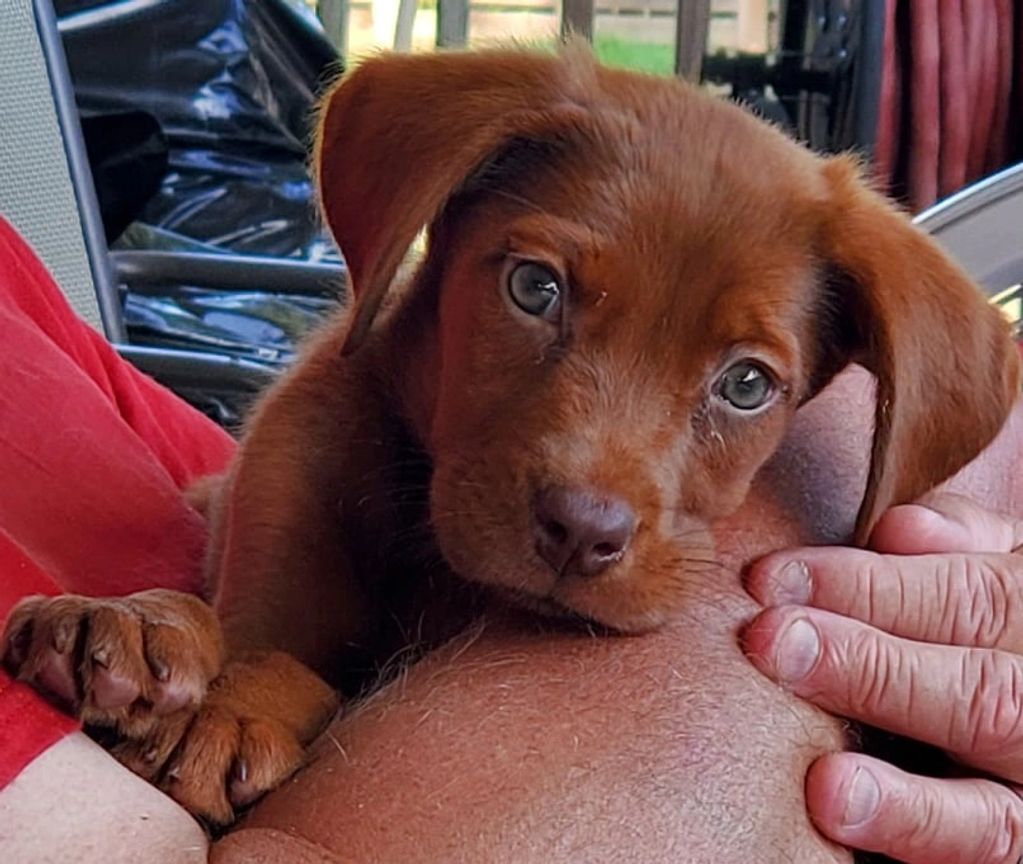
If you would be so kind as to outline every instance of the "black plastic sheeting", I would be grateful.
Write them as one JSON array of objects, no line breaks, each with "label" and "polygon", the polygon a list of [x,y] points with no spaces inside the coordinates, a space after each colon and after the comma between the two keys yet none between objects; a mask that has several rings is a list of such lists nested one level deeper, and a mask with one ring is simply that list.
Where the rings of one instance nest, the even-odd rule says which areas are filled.
[{"label": "black plastic sheeting", "polygon": [[143,111],[155,118],[167,147],[167,169],[157,192],[143,205],[137,218],[148,224],[226,250],[319,260],[336,256],[317,224],[306,157],[317,95],[339,69],[335,52],[307,8],[294,0],[127,0],[110,3],[58,0],[56,7],[79,110],[86,117]]},{"label": "black plastic sheeting", "polygon": [[284,367],[294,359],[296,346],[303,337],[317,327],[324,317],[337,308],[337,301],[328,298],[274,293],[270,291],[215,291],[183,286],[171,291],[154,295],[127,294],[125,313],[135,337],[145,333],[146,339],[132,338],[133,343],[201,350],[238,357],[272,367]]},{"label": "black plastic sheeting", "polygon": [[[58,0],[55,4],[108,241],[115,248],[263,255],[321,261],[341,261],[333,243],[318,223],[307,158],[317,96],[340,70],[338,58],[309,9],[296,0]],[[334,299],[275,293],[255,283],[248,291],[215,291],[185,284],[161,288],[158,293],[129,288],[124,299],[125,321],[132,344],[223,353],[280,369],[292,361],[298,341],[337,305]],[[235,420],[239,412],[228,396],[216,395],[216,416]]]}]

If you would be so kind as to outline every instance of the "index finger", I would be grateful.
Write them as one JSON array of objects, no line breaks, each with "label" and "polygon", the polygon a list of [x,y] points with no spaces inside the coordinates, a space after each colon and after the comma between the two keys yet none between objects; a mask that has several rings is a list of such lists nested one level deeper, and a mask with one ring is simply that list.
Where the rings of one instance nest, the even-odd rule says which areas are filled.
[{"label": "index finger", "polygon": [[808,605],[857,619],[892,634],[922,642],[998,649],[1023,654],[1023,556],[1006,554],[883,555],[865,550],[819,547],[775,553],[755,562],[746,575],[746,588],[762,605]]}]

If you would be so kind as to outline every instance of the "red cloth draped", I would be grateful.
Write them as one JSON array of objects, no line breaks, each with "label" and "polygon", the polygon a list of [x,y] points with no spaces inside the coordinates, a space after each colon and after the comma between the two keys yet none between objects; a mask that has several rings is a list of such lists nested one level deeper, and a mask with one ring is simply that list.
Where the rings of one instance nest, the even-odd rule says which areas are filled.
[{"label": "red cloth draped", "polygon": [[[123,594],[157,585],[197,592],[206,533],[205,521],[185,504],[180,490],[198,476],[224,471],[236,444],[226,433],[201,414],[120,359],[105,339],[76,317],[51,277],[10,225],[0,217],[0,622],[23,595],[67,592],[94,595]],[[0,788],[30,761],[78,724],[54,710],[27,688],[0,672]]]}]

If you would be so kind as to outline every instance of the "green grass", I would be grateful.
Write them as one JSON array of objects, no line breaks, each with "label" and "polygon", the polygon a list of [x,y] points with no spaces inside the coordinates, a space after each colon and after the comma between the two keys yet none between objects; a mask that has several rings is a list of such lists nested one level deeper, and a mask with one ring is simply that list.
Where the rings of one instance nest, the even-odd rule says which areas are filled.
[{"label": "green grass", "polygon": [[607,65],[623,67],[634,70],[662,75],[672,75],[674,63],[674,49],[672,45],[627,41],[614,37],[604,37],[597,35],[594,40],[594,48],[601,61]]},{"label": "green grass", "polygon": [[[661,75],[672,75],[674,71],[674,47],[669,44],[629,41],[613,36],[603,36],[597,35],[594,40],[594,49],[600,61],[607,65],[621,67],[637,71]],[[546,51],[554,51],[556,42],[547,39],[533,40],[523,39],[514,43],[528,49]]]}]

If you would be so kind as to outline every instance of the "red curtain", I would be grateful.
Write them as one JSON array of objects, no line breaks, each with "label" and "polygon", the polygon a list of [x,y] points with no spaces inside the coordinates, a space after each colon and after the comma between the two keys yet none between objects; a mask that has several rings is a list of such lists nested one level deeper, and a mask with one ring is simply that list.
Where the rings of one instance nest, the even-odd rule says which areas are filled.
[{"label": "red curtain", "polygon": [[1020,119],[1023,115],[1023,0],[886,0],[885,54],[876,155],[877,173],[893,193],[904,198],[913,210],[921,209],[1022,156]]}]

